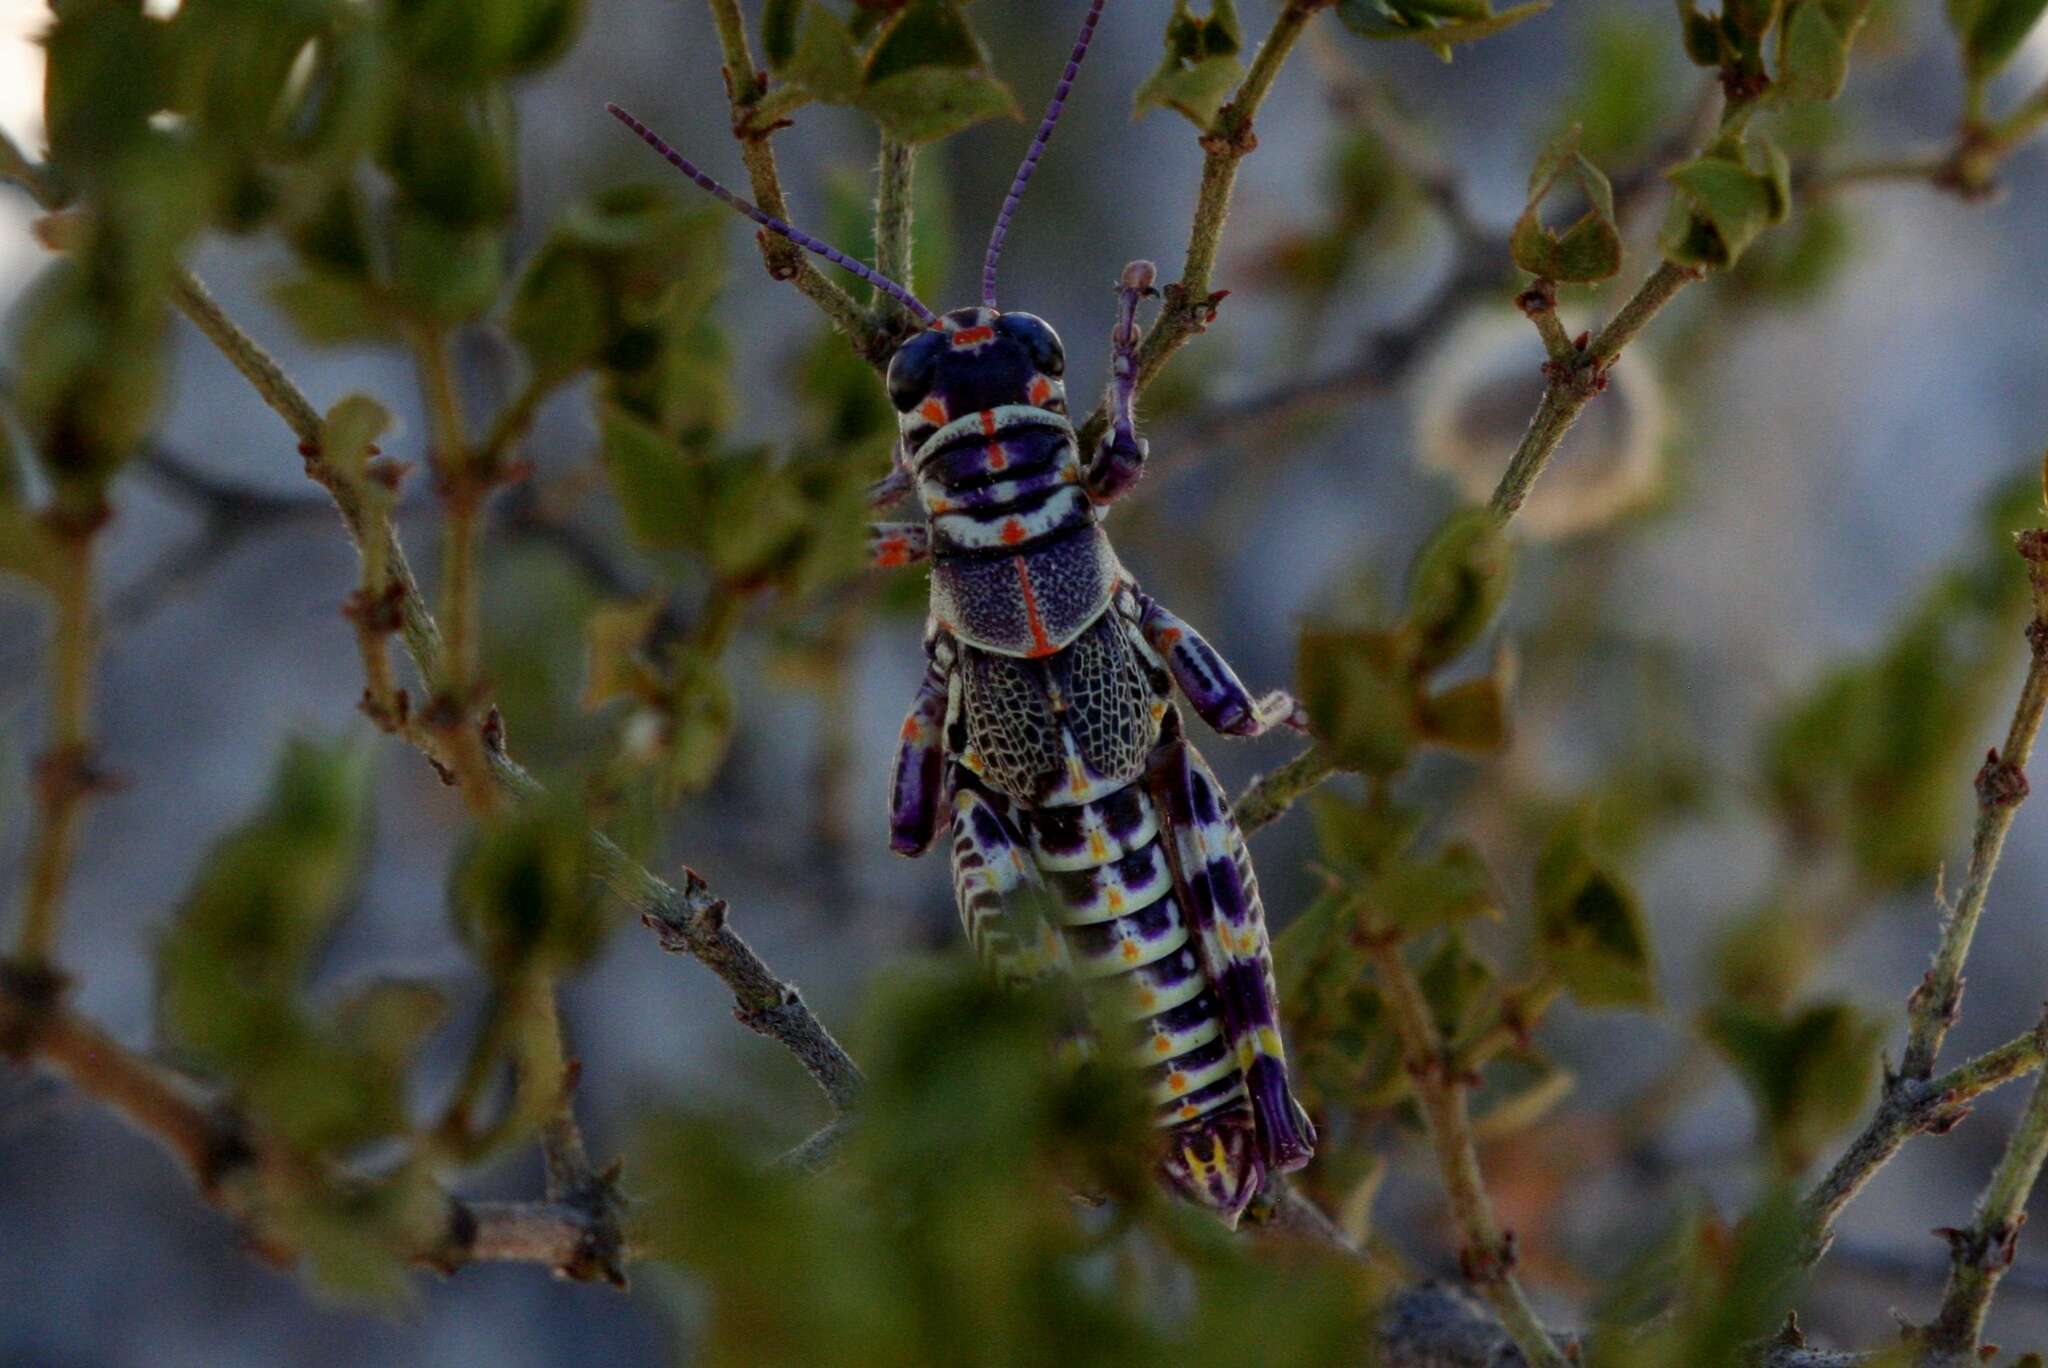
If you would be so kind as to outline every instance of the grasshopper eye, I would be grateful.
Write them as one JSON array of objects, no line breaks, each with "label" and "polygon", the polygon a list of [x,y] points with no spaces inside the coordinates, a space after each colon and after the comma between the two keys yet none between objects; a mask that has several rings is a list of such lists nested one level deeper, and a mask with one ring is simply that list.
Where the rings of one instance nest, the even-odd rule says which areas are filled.
[{"label": "grasshopper eye", "polygon": [[1064,354],[1059,338],[1051,326],[1037,316],[1026,313],[1014,312],[1003,315],[998,325],[999,330],[1023,345],[1035,370],[1050,377],[1059,378],[1064,374]]},{"label": "grasshopper eye", "polygon": [[925,332],[912,339],[897,351],[889,366],[886,383],[892,404],[900,413],[908,413],[924,399],[932,388],[942,340],[937,333]]}]

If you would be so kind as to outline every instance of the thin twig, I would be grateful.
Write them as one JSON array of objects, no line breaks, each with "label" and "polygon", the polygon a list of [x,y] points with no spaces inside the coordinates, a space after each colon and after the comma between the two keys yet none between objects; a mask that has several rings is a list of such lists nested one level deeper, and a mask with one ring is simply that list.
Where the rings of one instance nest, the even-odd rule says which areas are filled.
[{"label": "thin twig", "polygon": [[[1254,118],[1310,19],[1335,0],[1288,0],[1258,49],[1232,97],[1218,111],[1200,138],[1205,155],[1195,213],[1179,281],[1164,288],[1165,306],[1139,351],[1138,388],[1141,394],[1181,347],[1211,324],[1221,297],[1212,291],[1211,281],[1241,161],[1257,147]],[[1079,428],[1079,450],[1092,451],[1110,421],[1106,398]]]},{"label": "thin twig", "polygon": [[[1935,1320],[1924,1331],[1923,1365],[1947,1365],[1979,1362],[1979,1341],[1993,1295],[2013,1261],[2029,1195],[2048,1156],[2048,1074],[2041,1075],[1995,1169],[1979,1199],[1974,1220],[1966,1230],[1945,1230],[1951,1250],[1950,1268],[1944,1296]],[[2048,1038],[2048,1017],[2037,1032]]]},{"label": "thin twig", "polygon": [[56,627],[49,653],[50,741],[35,765],[35,818],[28,856],[17,952],[25,964],[41,967],[54,962],[65,890],[74,866],[86,802],[108,783],[95,753],[91,734],[92,678],[95,659],[94,554],[95,528],[55,529],[51,541],[61,560],[50,586],[56,598]]},{"label": "thin twig", "polygon": [[1254,779],[1234,803],[1234,814],[1242,831],[1248,835],[1268,825],[1286,813],[1299,798],[1337,773],[1336,761],[1326,747],[1315,743],[1270,774]]},{"label": "thin twig", "polygon": [[[770,138],[784,117],[781,111],[762,121],[763,106],[769,91],[766,73],[757,70],[739,0],[707,0],[720,42],[734,131],[747,172],[754,203],[769,215],[786,223],[792,221]],[[789,281],[815,302],[869,363],[879,369],[889,360],[891,334],[872,327],[860,307],[845,290],[826,276],[795,243],[765,231],[757,235],[763,260],[772,278]]]},{"label": "thin twig", "polygon": [[[690,953],[713,970],[734,993],[741,1022],[791,1048],[837,1107],[848,1107],[859,1090],[860,1072],[849,1056],[795,994],[726,923],[726,906],[692,870],[682,892],[635,862],[601,833],[591,832],[592,847],[606,882],[649,926],[661,932],[664,946]],[[238,369],[266,376],[257,391],[308,445],[307,472],[330,492],[359,551],[378,545],[404,615],[403,641],[422,679],[445,678],[445,649],[439,625],[424,604],[391,520],[368,507],[351,483],[327,469],[318,454],[319,423],[316,410],[263,349],[220,310],[200,288],[190,296],[204,302],[208,318],[207,335],[237,360]],[[543,791],[540,784],[499,745],[487,745],[486,755],[493,782],[516,799],[531,799]],[[306,433],[298,427],[312,414]]]},{"label": "thin twig", "polygon": [[1816,1260],[1826,1251],[1837,1216],[1909,1138],[1920,1133],[1945,1134],[1968,1115],[1971,1101],[1984,1093],[2041,1068],[2047,1044],[2039,1031],[2030,1031],[1935,1078],[1924,1082],[1902,1079],[1893,1081],[1872,1118],[1801,1204],[1808,1262]]},{"label": "thin twig", "polygon": [[1467,1104],[1466,1079],[1457,1074],[1420,985],[1405,960],[1399,937],[1369,932],[1368,955],[1402,1043],[1407,1066],[1443,1178],[1452,1213],[1462,1241],[1460,1263],[1465,1276],[1492,1305],[1506,1331],[1529,1363],[1546,1368],[1565,1368],[1567,1360],[1536,1315],[1514,1273],[1515,1247],[1512,1235],[1501,1230],[1485,1190]]},{"label": "thin twig", "polygon": [[1974,780],[1978,805],[1968,871],[1954,904],[1943,919],[1942,936],[1929,971],[1909,1000],[1909,1039],[1900,1074],[1908,1080],[1925,1079],[1932,1072],[1947,1032],[1959,1015],[1963,985],[1962,972],[2006,838],[2018,808],[2029,792],[2024,771],[2048,705],[2048,530],[2025,533],[2018,543],[2026,564],[2035,612],[2026,633],[2031,647],[2029,667],[2010,722],[2003,748],[1991,750]]}]

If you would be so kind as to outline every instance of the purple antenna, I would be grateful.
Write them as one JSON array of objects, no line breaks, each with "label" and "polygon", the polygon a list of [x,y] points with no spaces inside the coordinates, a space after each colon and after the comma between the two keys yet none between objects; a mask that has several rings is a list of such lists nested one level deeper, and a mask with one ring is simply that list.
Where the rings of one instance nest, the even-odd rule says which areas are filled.
[{"label": "purple antenna", "polygon": [[1071,55],[1032,142],[1028,149],[999,212],[989,242],[983,266],[983,304],[991,310],[997,307],[996,285],[998,266],[1010,223],[1030,179],[1049,142],[1087,51],[1106,0],[1092,0]]},{"label": "purple antenna", "polygon": [[937,315],[913,295],[908,289],[833,247],[772,216],[736,194],[694,165],[636,118],[616,104],[608,103],[605,109],[702,189],[718,198],[770,232],[783,237],[841,267],[902,304],[928,326],[938,323]]}]

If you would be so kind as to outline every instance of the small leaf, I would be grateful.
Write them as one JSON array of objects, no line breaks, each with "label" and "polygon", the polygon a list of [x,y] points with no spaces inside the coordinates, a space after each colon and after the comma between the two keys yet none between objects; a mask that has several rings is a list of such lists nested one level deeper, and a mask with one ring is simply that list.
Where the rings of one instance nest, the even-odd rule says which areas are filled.
[{"label": "small leaf", "polygon": [[641,650],[662,608],[659,599],[651,597],[638,602],[602,604],[591,612],[585,623],[588,662],[581,706],[592,711],[619,697],[645,697],[659,686]]},{"label": "small leaf", "polygon": [[[1531,177],[1526,205],[1511,231],[1510,250],[1517,266],[1537,277],[1565,283],[1591,283],[1612,277],[1621,269],[1622,241],[1615,217],[1611,187],[1606,177],[1578,151],[1579,128],[1574,127],[1552,144],[1538,160]],[[1558,179],[1568,169],[1577,181],[1588,208],[1561,234],[1543,224],[1538,211]]]},{"label": "small leaf", "polygon": [[807,6],[804,0],[766,0],[761,23],[763,51],[770,69],[780,74],[785,70],[795,52],[798,22]]},{"label": "small leaf", "polygon": [[814,0],[807,0],[788,64],[781,75],[819,101],[832,104],[852,104],[859,98],[862,79],[861,61],[852,36],[839,18]]},{"label": "small leaf", "polygon": [[553,974],[578,967],[593,955],[607,927],[589,860],[589,833],[580,812],[567,803],[550,800],[495,818],[482,827],[458,862],[451,882],[450,899],[457,929],[484,967],[503,983],[532,973]]},{"label": "small leaf", "polygon": [[1337,17],[1352,31],[1373,40],[1405,40],[1423,42],[1448,61],[1454,47],[1494,36],[1546,11],[1552,0],[1534,0],[1480,17],[1445,22],[1429,17],[1426,7],[1397,0],[1338,0]]},{"label": "small leaf", "polygon": [[1020,118],[1021,112],[1008,88],[985,71],[923,66],[866,86],[859,100],[859,107],[878,121],[890,136],[914,144],[935,141],[990,118]]},{"label": "small leaf", "polygon": [[1164,51],[1160,63],[1133,95],[1134,115],[1155,107],[1173,108],[1201,128],[1209,128],[1224,101],[1240,82],[1244,70],[1238,56],[1242,46],[1242,33],[1233,0],[1215,0],[1206,16],[1196,16],[1189,7],[1189,0],[1177,0],[1164,32]]},{"label": "small leaf", "polygon": [[1464,1032],[1475,1007],[1495,978],[1492,969],[1470,952],[1461,934],[1454,930],[1446,934],[1419,974],[1418,979],[1440,1034],[1454,1040]]},{"label": "small leaf", "polygon": [[1761,138],[1749,146],[1722,144],[1704,156],[1671,169],[1666,175],[1678,189],[1660,242],[1668,259],[1677,264],[1715,268],[1732,265],[1762,229],[1785,219],[1790,209],[1789,163],[1774,145]]},{"label": "small leaf", "polygon": [[1587,820],[1582,814],[1567,821],[1551,839],[1540,856],[1535,875],[1536,953],[1558,976],[1581,1004],[1591,1007],[1651,1007],[1657,1002],[1647,928],[1636,894],[1618,875],[1604,866],[1589,848]]},{"label": "small leaf", "polygon": [[1723,1003],[1709,1010],[1702,1020],[1701,1031],[1741,1077],[1757,1105],[1777,1160],[1791,1173],[1803,1169],[1824,1142],[1860,1118],[1877,1072],[1877,1052],[1884,1028],[1845,1003],[1821,1003],[1794,1014],[1780,1014],[1741,1004]]},{"label": "small leaf", "polygon": [[1458,841],[1425,859],[1396,861],[1370,882],[1365,894],[1370,909],[1406,931],[1420,932],[1474,918],[1498,915],[1490,872],[1474,846]]},{"label": "small leaf", "polygon": [[1447,517],[1419,552],[1409,575],[1407,626],[1416,639],[1416,665],[1425,671],[1447,663],[1463,652],[1491,622],[1505,596],[1512,573],[1511,545],[1486,509],[1468,507]]},{"label": "small leaf", "polygon": [[1303,632],[1298,644],[1297,681],[1317,735],[1329,745],[1340,766],[1374,774],[1391,774],[1404,766],[1415,740],[1415,688],[1401,639],[1388,633],[1313,629]]},{"label": "small leaf", "polygon": [[309,269],[273,281],[266,290],[271,304],[284,314],[306,341],[318,346],[383,345],[397,341],[399,335],[396,324],[375,288],[359,279]]},{"label": "small leaf", "polygon": [[1499,751],[1506,743],[1508,732],[1506,707],[1500,682],[1491,676],[1466,682],[1424,698],[1419,716],[1422,738],[1436,744],[1484,754]]},{"label": "small leaf", "polygon": [[698,543],[706,530],[702,480],[698,480],[693,463],[681,449],[643,421],[614,406],[600,414],[600,460],[624,515],[628,532],[637,542],[651,549],[675,549]]},{"label": "small leaf", "polygon": [[2012,58],[2048,8],[2048,0],[1980,0],[1970,23],[1964,45],[1966,70],[1973,79],[1982,81],[1998,73]]},{"label": "small leaf", "polygon": [[361,394],[350,394],[330,408],[323,421],[319,448],[322,459],[353,481],[361,481],[373,446],[389,429],[392,417],[377,401]]}]

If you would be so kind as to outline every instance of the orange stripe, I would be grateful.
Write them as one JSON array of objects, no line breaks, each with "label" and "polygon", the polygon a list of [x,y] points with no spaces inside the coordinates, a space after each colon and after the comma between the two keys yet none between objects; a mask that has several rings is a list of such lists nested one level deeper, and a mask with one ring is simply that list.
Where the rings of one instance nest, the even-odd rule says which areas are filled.
[{"label": "orange stripe", "polygon": [[996,431],[996,418],[993,410],[986,409],[979,412],[979,416],[984,435],[993,437]]},{"label": "orange stripe", "polygon": [[1052,654],[1056,649],[1046,634],[1036,601],[1035,592],[1025,558],[1019,555],[1015,560],[1029,628],[1033,639],[1032,657],[1041,657]]}]

